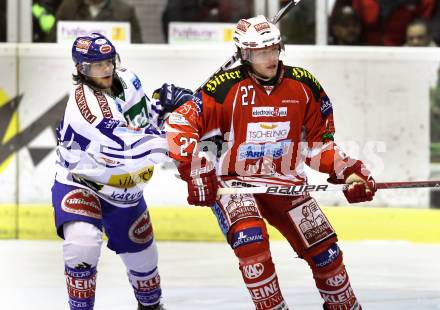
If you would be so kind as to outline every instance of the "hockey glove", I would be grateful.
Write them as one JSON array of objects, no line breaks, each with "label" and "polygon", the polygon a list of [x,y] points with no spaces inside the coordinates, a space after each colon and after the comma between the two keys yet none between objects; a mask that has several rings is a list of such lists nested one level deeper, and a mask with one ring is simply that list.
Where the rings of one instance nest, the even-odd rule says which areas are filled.
[{"label": "hockey glove", "polygon": [[365,167],[361,161],[357,160],[352,166],[346,168],[343,172],[343,180],[337,178],[335,173],[330,175],[329,182],[335,184],[348,184],[348,188],[344,190],[344,194],[346,198],[349,203],[356,203],[368,201],[372,200],[377,189],[376,184],[373,178],[370,173]]},{"label": "hockey glove", "polygon": [[153,99],[159,100],[164,112],[172,112],[187,101],[190,100],[194,100],[194,96],[191,90],[189,89],[178,87],[173,84],[164,83],[161,88],[156,89],[153,93]]},{"label": "hockey glove", "polygon": [[205,206],[211,207],[215,202],[218,188],[219,186],[214,165],[205,158],[200,159],[202,160],[182,162],[178,165],[178,170],[182,179],[187,182],[188,190],[188,196],[187,200],[190,205]]}]

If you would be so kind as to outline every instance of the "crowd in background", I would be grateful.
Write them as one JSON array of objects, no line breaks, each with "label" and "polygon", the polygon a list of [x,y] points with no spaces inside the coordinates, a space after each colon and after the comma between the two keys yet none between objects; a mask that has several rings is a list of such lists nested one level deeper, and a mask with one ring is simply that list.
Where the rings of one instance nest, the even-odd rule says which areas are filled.
[{"label": "crowd in background", "polygon": [[131,43],[142,43],[141,30],[136,12],[135,7],[127,3],[123,0],[33,0],[32,10],[33,24],[33,42],[56,42],[56,21],[116,21],[129,22],[131,31]]},{"label": "crowd in background", "polygon": [[[236,23],[239,19],[254,16],[254,0],[184,0],[170,0],[166,1],[150,0],[146,1],[130,0],[33,0],[32,11],[33,42],[56,42],[56,25],[58,20],[109,21],[122,21],[129,22],[131,26],[131,43],[167,43],[169,22],[175,21]],[[328,2],[330,6],[328,25],[328,43],[334,45],[414,46],[440,46],[440,3],[436,0],[333,0]],[[315,12],[315,0],[303,1],[282,20],[281,25],[284,42],[288,44],[315,44],[315,31],[316,27]],[[0,0],[0,42],[6,41],[7,17],[7,0]],[[157,18],[157,24],[146,23],[145,19],[151,19],[152,15]],[[145,16],[145,10],[155,10],[154,14]],[[289,0],[280,0],[281,7]],[[156,33],[155,38],[145,34]]]},{"label": "crowd in background", "polygon": [[6,7],[6,0],[0,0],[0,42],[5,42],[7,38],[7,32],[6,34],[7,26],[6,21],[7,23],[6,14],[7,16]]},{"label": "crowd in background", "polygon": [[350,45],[398,46],[435,46],[440,44],[440,4],[435,0],[336,0],[331,14],[329,20],[329,37],[331,44]]}]

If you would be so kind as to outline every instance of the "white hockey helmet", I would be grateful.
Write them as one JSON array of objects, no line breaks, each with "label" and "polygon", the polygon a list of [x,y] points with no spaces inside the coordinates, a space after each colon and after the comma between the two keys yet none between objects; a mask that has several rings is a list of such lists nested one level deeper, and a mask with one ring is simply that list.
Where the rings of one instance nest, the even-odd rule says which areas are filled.
[{"label": "white hockey helmet", "polygon": [[250,51],[264,48],[279,44],[282,51],[283,48],[280,31],[275,25],[268,21],[266,17],[262,15],[259,15],[255,17],[247,19],[241,19],[236,26],[233,36],[234,43],[240,51],[241,56],[244,61],[248,60],[249,62]]}]

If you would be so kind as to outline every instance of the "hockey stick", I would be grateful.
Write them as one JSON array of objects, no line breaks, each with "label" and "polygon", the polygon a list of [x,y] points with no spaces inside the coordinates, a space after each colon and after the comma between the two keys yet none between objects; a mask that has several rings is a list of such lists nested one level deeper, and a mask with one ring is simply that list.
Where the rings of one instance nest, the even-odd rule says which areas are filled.
[{"label": "hockey stick", "polygon": [[[276,186],[258,187],[240,187],[218,188],[218,195],[247,194],[269,194],[290,196],[294,196],[308,192],[318,192],[341,191],[345,190],[348,186],[347,184],[337,184],[339,185],[327,184],[313,185],[309,184],[309,185]],[[404,182],[388,182],[376,183],[377,189],[422,188],[432,188],[440,190],[440,181],[408,181]]]},{"label": "hockey stick", "polygon": [[[290,0],[285,6],[281,8],[278,12],[270,21],[271,23],[275,24],[279,22],[283,16],[287,13],[290,8],[295,6],[302,0]],[[227,70],[229,68],[239,59],[239,55],[237,51],[226,61],[226,62],[211,75],[212,76],[218,73],[223,70]],[[200,85],[194,93],[198,93],[209,80],[212,77],[210,77],[204,81],[201,86]]]}]

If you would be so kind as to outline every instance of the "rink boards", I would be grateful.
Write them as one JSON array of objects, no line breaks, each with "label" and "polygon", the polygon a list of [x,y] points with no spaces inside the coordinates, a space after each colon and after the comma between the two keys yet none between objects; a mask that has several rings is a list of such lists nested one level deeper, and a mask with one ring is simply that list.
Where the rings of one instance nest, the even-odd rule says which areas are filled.
[{"label": "rink boards", "polygon": [[[340,240],[405,240],[420,243],[440,243],[440,210],[426,209],[375,208],[365,205],[361,207],[352,207],[348,206],[334,207],[323,207],[324,211],[334,228],[337,232]],[[158,240],[177,241],[223,241],[224,237],[221,233],[214,216],[209,208],[182,206],[168,207],[150,207],[150,214],[152,219],[155,235]],[[52,207],[48,205],[21,205],[17,208],[13,205],[0,205],[0,239],[14,238],[35,240],[39,239],[48,240],[57,238],[55,232]],[[284,239],[273,227],[269,227],[269,234],[271,239],[276,240]]]},{"label": "rink boards", "polygon": [[[429,88],[435,84],[440,54],[435,48],[401,48],[302,46],[286,46],[285,63],[304,68],[312,72],[331,98],[335,115],[336,141],[349,155],[364,160],[379,182],[422,180],[429,178]],[[0,181],[1,187],[0,204],[50,204],[50,188],[53,181],[56,143],[55,128],[62,115],[70,88],[73,66],[70,55],[70,46],[50,44],[0,44],[0,117]],[[149,95],[165,81],[195,89],[233,52],[233,47],[152,45],[118,46],[123,65],[135,70]],[[185,202],[185,186],[174,177],[176,170],[155,168],[153,193],[148,196],[147,202],[159,206],[179,205]],[[373,205],[378,206],[427,208],[429,204],[429,191],[407,190],[398,192],[386,190],[375,198]],[[320,203],[331,206],[346,204],[343,195],[330,194],[319,198]],[[311,171],[310,184],[323,184],[327,177]],[[170,195],[170,183],[174,192]]]}]

